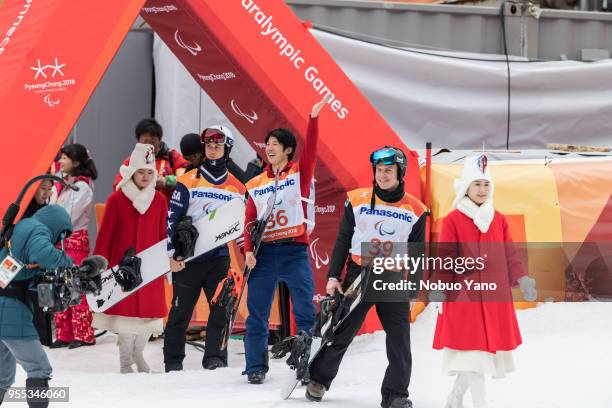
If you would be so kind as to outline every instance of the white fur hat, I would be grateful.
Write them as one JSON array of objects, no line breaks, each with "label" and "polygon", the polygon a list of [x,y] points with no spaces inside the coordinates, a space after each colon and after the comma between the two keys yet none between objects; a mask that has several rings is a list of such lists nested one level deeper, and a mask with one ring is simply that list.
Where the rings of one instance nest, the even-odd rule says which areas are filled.
[{"label": "white fur hat", "polygon": [[461,177],[453,182],[456,195],[455,199],[453,203],[453,208],[455,208],[457,204],[466,194],[471,183],[476,180],[486,180],[490,182],[490,187],[489,200],[492,196],[493,192],[493,181],[489,169],[487,156],[483,154],[476,156],[470,156],[466,158],[462,172]]},{"label": "white fur hat", "polygon": [[118,184],[116,188],[118,190],[129,181],[137,170],[142,169],[150,169],[154,171],[154,179],[157,179],[157,172],[155,162],[154,146],[147,144],[137,143],[130,157],[129,164],[120,166],[120,172],[122,179]]}]

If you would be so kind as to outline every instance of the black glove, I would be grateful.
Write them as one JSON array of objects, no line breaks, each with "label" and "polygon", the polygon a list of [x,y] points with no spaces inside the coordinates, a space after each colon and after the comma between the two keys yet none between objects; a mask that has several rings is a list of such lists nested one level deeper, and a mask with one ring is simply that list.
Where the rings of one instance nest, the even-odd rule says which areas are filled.
[{"label": "black glove", "polygon": [[181,261],[193,256],[196,242],[199,236],[197,229],[193,225],[191,216],[184,216],[176,227],[172,239],[172,243],[175,251],[173,257],[177,261]]}]

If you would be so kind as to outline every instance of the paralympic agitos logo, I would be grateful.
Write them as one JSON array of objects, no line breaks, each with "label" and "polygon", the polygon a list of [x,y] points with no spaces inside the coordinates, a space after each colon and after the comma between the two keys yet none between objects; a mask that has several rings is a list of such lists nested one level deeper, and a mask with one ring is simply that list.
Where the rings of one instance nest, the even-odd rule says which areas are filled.
[{"label": "paralympic agitos logo", "polygon": [[179,33],[179,32],[178,28],[175,32],[174,37],[175,41],[179,47],[180,47],[188,51],[191,55],[195,56],[199,55],[197,54],[202,51],[201,47],[198,43],[192,40],[192,44],[190,44],[186,43]]},{"label": "paralympic agitos logo", "polygon": [[309,248],[310,250],[310,254],[312,258],[315,262],[315,266],[318,271],[322,266],[324,266],[328,265],[330,260],[329,255],[326,251],[325,256],[326,257],[321,257],[318,252],[317,249],[317,244],[320,238],[318,237],[312,241]]},{"label": "paralympic agitos logo", "polygon": [[396,234],[394,233],[397,231],[393,230],[385,229],[384,226],[384,220],[383,220],[376,222],[376,224],[374,226],[381,236],[390,235]]}]

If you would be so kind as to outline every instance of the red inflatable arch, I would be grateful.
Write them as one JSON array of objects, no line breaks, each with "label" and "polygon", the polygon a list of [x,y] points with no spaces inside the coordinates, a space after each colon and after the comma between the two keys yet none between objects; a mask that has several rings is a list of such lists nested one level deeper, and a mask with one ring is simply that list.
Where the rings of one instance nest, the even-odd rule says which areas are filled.
[{"label": "red inflatable arch", "polygon": [[[200,85],[255,148],[261,150],[264,136],[268,130],[279,127],[291,128],[303,140],[311,106],[325,95],[333,95],[328,108],[320,117],[319,165],[317,171],[317,224],[310,249],[317,281],[323,279],[342,210],[346,190],[371,184],[372,172],[367,160],[371,151],[387,144],[401,146],[402,142],[355,86],[282,0],[128,0],[104,2],[78,2],[65,0],[0,0],[0,116],[2,145],[5,149],[0,165],[3,180],[0,192],[0,213],[4,211],[28,179],[45,171],[75,122],[139,13],[161,37]],[[421,196],[416,153],[406,149],[409,157],[408,188],[413,195]]]}]

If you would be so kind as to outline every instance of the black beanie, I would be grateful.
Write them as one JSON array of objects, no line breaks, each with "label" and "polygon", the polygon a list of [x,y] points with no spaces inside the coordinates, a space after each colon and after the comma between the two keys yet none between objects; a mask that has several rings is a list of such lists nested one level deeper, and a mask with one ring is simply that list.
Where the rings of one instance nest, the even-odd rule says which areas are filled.
[{"label": "black beanie", "polygon": [[203,153],[203,146],[199,134],[193,133],[189,133],[182,137],[180,144],[180,148],[182,156],[187,156],[192,155],[198,153]]}]

